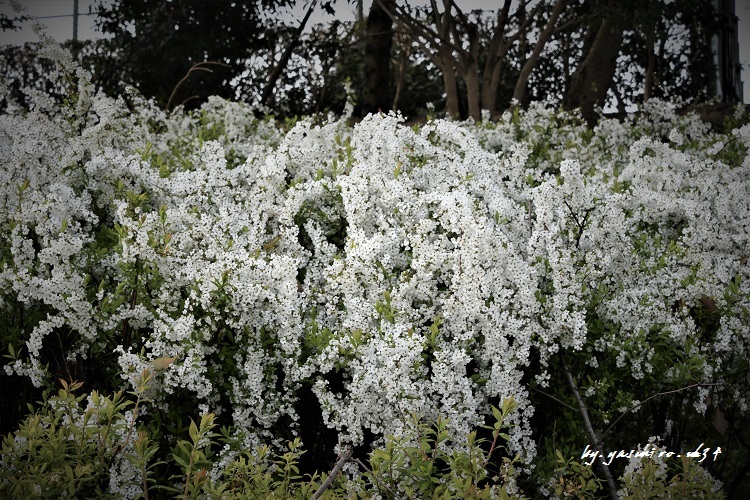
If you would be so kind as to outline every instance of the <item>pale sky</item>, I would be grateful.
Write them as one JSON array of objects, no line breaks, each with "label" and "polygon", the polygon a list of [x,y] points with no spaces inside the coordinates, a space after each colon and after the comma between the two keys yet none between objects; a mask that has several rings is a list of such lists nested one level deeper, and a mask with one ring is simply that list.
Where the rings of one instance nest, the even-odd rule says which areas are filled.
[{"label": "pale sky", "polygon": [[[71,40],[73,33],[73,10],[74,0],[17,0],[28,9],[27,14],[39,17],[41,22],[47,26],[47,33],[59,41]],[[739,19],[740,62],[743,68],[742,77],[744,84],[744,103],[750,103],[750,0],[736,0],[736,14]],[[94,13],[97,0],[79,0],[79,19],[78,34],[80,40],[99,37],[102,35],[94,30],[95,15],[89,15],[89,7]],[[336,17],[324,13],[319,7],[311,19],[311,23],[328,22],[336,18],[343,20],[354,20],[355,2],[350,5],[344,0],[337,0],[335,5]],[[20,44],[38,39],[31,29],[31,23],[23,23],[22,29],[15,32],[0,32],[0,45],[13,44]],[[500,7],[500,0],[458,0],[458,4],[466,11],[474,9],[491,9]],[[298,0],[292,12],[285,15],[289,18],[301,19],[304,14],[307,2]],[[8,0],[0,0],[0,12],[12,15]],[[372,0],[364,0],[364,11],[366,16]],[[411,1],[412,5],[422,5],[428,3],[427,0]]]}]

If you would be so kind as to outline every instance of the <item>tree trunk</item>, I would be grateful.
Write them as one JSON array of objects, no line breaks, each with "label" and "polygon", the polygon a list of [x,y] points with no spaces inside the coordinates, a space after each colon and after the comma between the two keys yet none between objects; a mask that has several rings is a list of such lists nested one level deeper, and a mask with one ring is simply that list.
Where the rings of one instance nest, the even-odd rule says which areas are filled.
[{"label": "tree trunk", "polygon": [[406,84],[408,60],[411,54],[411,43],[407,40],[402,47],[399,62],[399,70],[393,103],[393,109],[398,110],[403,90]]},{"label": "tree trunk", "polygon": [[315,108],[315,113],[322,113],[325,108],[327,95],[327,88],[329,84],[330,69],[331,69],[330,65],[325,65],[322,70],[322,85],[318,97]]},{"label": "tree trunk", "polygon": [[446,95],[446,115],[450,118],[458,118],[460,115],[458,88],[455,68],[452,60],[444,62],[443,70],[443,78]]},{"label": "tree trunk", "polygon": [[373,2],[368,15],[365,42],[364,66],[365,70],[365,85],[363,91],[362,114],[382,112],[386,112],[391,109],[390,88],[390,70],[391,50],[393,34],[392,19],[390,14],[384,9],[393,9],[396,0],[382,0]]},{"label": "tree trunk", "polygon": [[622,42],[625,23],[619,13],[614,11],[616,2],[611,1],[604,5],[605,15],[597,26],[592,26],[593,41],[589,45],[584,57],[574,72],[563,102],[564,109],[569,110],[580,108],[582,115],[588,124],[593,127],[599,119],[595,109],[604,105],[608,91],[613,82],[617,60]]},{"label": "tree trunk", "polygon": [[504,0],[503,7],[498,12],[495,29],[487,49],[485,64],[482,76],[482,90],[481,103],[482,109],[486,109],[493,113],[496,111],[497,99],[497,91],[500,79],[500,75],[503,59],[507,51],[507,42],[505,38],[505,29],[508,21],[511,4],[511,0]]},{"label": "tree trunk", "polygon": [[481,121],[480,88],[479,74],[476,66],[472,67],[469,67],[467,72],[462,76],[465,83],[467,92],[468,112],[469,116],[477,122]]},{"label": "tree trunk", "polygon": [[558,18],[565,8],[567,4],[567,0],[558,0],[543,31],[540,35],[531,55],[522,68],[519,75],[514,89],[513,100],[517,101],[521,106],[525,106],[527,99],[527,84],[532,71],[537,64],[543,49],[551,37]]},{"label": "tree trunk", "polygon": [[649,33],[646,38],[647,48],[647,66],[645,71],[644,84],[644,95],[643,100],[646,101],[650,99],[652,95],[654,85],[656,62],[656,57],[654,47],[653,35]]},{"label": "tree trunk", "polygon": [[492,114],[496,112],[497,104],[497,93],[500,80],[502,65],[502,60],[497,60],[488,79],[485,75],[483,80],[482,91],[482,109],[487,109]]},{"label": "tree trunk", "polygon": [[481,121],[481,78],[478,64],[480,47],[479,32],[476,25],[469,23],[467,19],[463,18],[469,50],[463,54],[459,63],[459,68],[461,71],[461,75],[466,85],[468,109],[468,115],[477,122]]}]

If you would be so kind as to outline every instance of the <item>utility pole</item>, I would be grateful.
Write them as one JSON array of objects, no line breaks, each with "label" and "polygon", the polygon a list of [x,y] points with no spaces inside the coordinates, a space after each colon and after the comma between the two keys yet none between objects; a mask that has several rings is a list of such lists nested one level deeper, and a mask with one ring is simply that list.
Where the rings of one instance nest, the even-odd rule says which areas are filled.
[{"label": "utility pole", "polygon": [[73,25],[73,42],[77,42],[78,38],[78,15],[79,0],[74,0]]},{"label": "utility pole", "polygon": [[714,56],[715,60],[718,97],[720,97],[722,102],[732,103],[743,102],[743,83],[741,79],[741,66],[739,58],[738,21],[736,14],[736,0],[715,0],[714,7],[720,21],[720,28],[718,33],[713,36],[716,49]]}]

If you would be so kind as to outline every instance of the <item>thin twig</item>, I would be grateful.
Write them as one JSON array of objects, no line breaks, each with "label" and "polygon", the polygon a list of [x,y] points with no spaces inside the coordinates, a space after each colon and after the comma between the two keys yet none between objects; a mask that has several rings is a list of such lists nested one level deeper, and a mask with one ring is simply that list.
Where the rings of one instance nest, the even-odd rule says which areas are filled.
[{"label": "thin twig", "polygon": [[564,370],[567,382],[570,389],[575,397],[579,407],[579,412],[583,420],[584,426],[589,435],[594,443],[594,447],[599,453],[598,457],[600,461],[598,463],[607,482],[610,496],[614,500],[618,500],[617,488],[610,471],[604,460],[604,455],[600,440],[597,436],[592,425],[585,405],[579,393],[574,379],[564,359],[563,350],[559,352],[562,366]]},{"label": "thin twig", "polygon": [[344,465],[344,464],[350,460],[353,453],[353,448],[349,446],[345,451],[339,454],[339,458],[328,477],[326,479],[317,490],[313,496],[313,500],[317,500],[323,494],[325,490],[329,488]]},{"label": "thin twig", "polygon": [[618,417],[602,434],[600,438],[600,444],[604,438],[622,418],[635,409],[652,399],[659,397],[680,392],[697,387],[719,386],[723,384],[717,383],[696,383],[685,387],[655,394],[636,404],[629,408]]},{"label": "thin twig", "polygon": [[142,473],[142,481],[144,500],[149,500],[148,479],[146,468],[146,467],[145,463],[143,466]]},{"label": "thin twig", "polygon": [[198,95],[193,95],[183,100],[179,105],[179,106],[183,106],[188,102],[194,99],[198,99],[201,97]]},{"label": "thin twig", "polygon": [[568,209],[572,216],[579,230],[576,239],[576,248],[580,247],[580,240],[586,225],[589,216],[592,208],[587,209],[584,216],[583,220],[579,222],[578,216],[573,210],[571,206],[568,204],[567,200],[563,200],[564,204]]},{"label": "thin twig", "polygon": [[574,412],[578,412],[579,410],[550,394],[543,391],[539,389],[534,387],[529,387],[533,390],[543,395],[544,395],[557,402]]},{"label": "thin twig", "polygon": [[400,498],[396,493],[389,488],[387,484],[383,483],[380,478],[378,478],[359,458],[351,460],[357,463],[375,479],[379,484],[381,486],[385,489],[396,499]]},{"label": "thin twig", "polygon": [[211,73],[214,71],[204,66],[209,65],[214,65],[228,68],[232,66],[223,63],[212,61],[203,61],[195,64],[190,68],[186,74],[178,83],[173,90],[168,100],[167,105],[168,110],[170,106],[177,91],[182,85],[190,76],[194,71],[205,71]]},{"label": "thin twig", "polygon": [[63,362],[68,380],[71,384],[73,383],[73,379],[70,372],[67,362],[65,351],[62,342],[59,332],[58,330],[56,333],[59,342],[61,357],[62,355]]}]

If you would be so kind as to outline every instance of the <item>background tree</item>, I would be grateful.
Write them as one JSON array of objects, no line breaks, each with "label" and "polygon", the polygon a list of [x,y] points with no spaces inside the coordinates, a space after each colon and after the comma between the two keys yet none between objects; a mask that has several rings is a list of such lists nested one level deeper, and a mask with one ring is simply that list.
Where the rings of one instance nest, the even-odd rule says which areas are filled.
[{"label": "background tree", "polygon": [[27,20],[28,20],[28,16],[22,15],[18,15],[11,17],[5,14],[0,13],[0,31],[4,32],[7,31],[16,31],[21,28],[17,25]]},{"label": "background tree", "polygon": [[390,81],[391,51],[393,36],[392,18],[389,14],[395,8],[395,0],[373,1],[368,17],[364,45],[364,65],[365,73],[362,108],[363,114],[390,110],[391,106]]},{"label": "background tree", "polygon": [[577,2],[570,2],[558,20],[552,34],[551,43],[546,44],[533,72],[531,73],[527,87],[527,102],[546,100],[557,103],[561,102],[569,85],[571,77],[582,55],[582,43],[590,16],[589,11],[584,4]]},{"label": "background tree", "polygon": [[433,114],[434,109],[443,109],[445,105],[444,88],[440,72],[430,58],[424,56],[419,50],[418,46],[407,33],[400,32],[394,38],[394,49],[392,64],[396,69],[392,78],[394,100],[392,109],[397,109],[407,117],[412,118],[424,117],[428,114]]},{"label": "background tree", "polygon": [[589,25],[584,42],[583,57],[572,76],[563,104],[566,110],[580,108],[584,119],[591,125],[597,120],[596,107],[602,107],[605,103],[608,91],[612,85],[625,29],[627,17],[622,4],[613,0],[595,0],[590,4],[597,16]]},{"label": "background tree", "polygon": [[301,44],[301,37],[304,31],[306,25],[317,5],[317,0],[312,0],[308,7],[305,15],[296,30],[290,38],[286,47],[272,71],[271,71],[262,91],[261,98],[261,103],[270,107],[272,103],[272,94],[278,80],[288,63],[295,48]]},{"label": "background tree", "polygon": [[[314,27],[305,42],[306,57],[313,58],[309,67],[311,76],[307,82],[314,84],[315,103],[313,112],[320,112],[331,111],[337,113],[343,112],[347,99],[347,84],[352,89],[360,89],[363,84],[363,60],[360,48],[357,23],[350,23],[338,21],[334,21],[330,24],[326,25],[321,24]],[[317,76],[312,73],[315,68],[320,68]]]},{"label": "background tree", "polygon": [[541,54],[552,35],[558,19],[568,4],[567,0],[557,0],[546,23],[535,44],[532,52],[523,64],[514,89],[513,99],[517,102],[523,104],[527,102],[527,86],[532,71],[537,65],[540,59]]},{"label": "background tree", "polygon": [[[181,0],[150,2],[143,0],[119,0],[99,6],[99,28],[111,37],[80,48],[80,59],[93,68],[97,84],[110,94],[119,94],[128,83],[164,106],[198,107],[210,94],[264,106],[269,113],[280,116],[344,110],[346,81],[350,84],[362,113],[398,108],[408,116],[426,113],[428,103],[437,104],[447,115],[480,118],[484,109],[494,116],[510,107],[513,98],[523,106],[542,99],[569,109],[581,108],[590,124],[597,120],[596,108],[615,107],[624,115],[626,107],[655,97],[693,103],[717,96],[738,99],[728,84],[728,68],[719,84],[717,62],[713,49],[719,33],[727,33],[719,45],[722,68],[728,53],[724,39],[737,33],[731,8],[717,13],[712,3],[699,0],[617,2],[613,0],[542,0],[502,1],[495,10],[464,11],[459,0],[432,0],[426,8],[416,9],[395,0],[374,0],[365,25],[363,12],[358,25],[334,21],[310,28],[308,21],[283,25],[279,14],[292,0],[258,0],[251,2]],[[22,55],[19,48],[6,48],[2,71],[13,100],[23,106],[22,87],[39,85],[36,75],[41,63],[29,63],[30,53]],[[317,8],[336,13],[334,0],[307,3],[308,13]],[[0,27],[11,28],[14,20],[2,18]]]},{"label": "background tree", "polygon": [[[118,0],[111,4],[100,3],[98,10],[98,28],[111,38],[102,41],[94,60],[98,83],[109,93],[119,92],[123,83],[135,85],[144,96],[155,98],[164,107],[171,98],[173,104],[199,105],[211,94],[233,99],[235,93],[229,82],[245,69],[245,63],[257,50],[269,47],[278,25],[270,15],[281,8],[292,4],[291,0],[260,0],[252,2],[239,2],[231,0],[216,0],[209,2],[198,0]],[[173,91],[194,65],[208,61],[222,64],[202,67],[200,71],[193,71],[180,85],[173,96]]]},{"label": "background tree", "polygon": [[620,61],[615,76],[618,100],[640,103],[653,97],[683,101],[706,101],[718,93],[715,84],[716,67],[713,60],[711,39],[722,29],[714,10],[710,3],[693,0],[680,0],[672,2],[657,1],[637,3],[631,14],[632,30],[628,30],[624,35]]},{"label": "background tree", "polygon": [[585,119],[592,125],[599,118],[595,108],[615,105],[623,116],[627,104],[639,104],[653,97],[671,100],[683,106],[706,101],[716,97],[729,102],[737,102],[736,91],[717,88],[717,81],[736,70],[738,62],[726,57],[718,65],[714,47],[721,44],[732,45],[726,40],[736,35],[736,16],[724,3],[718,11],[712,3],[699,0],[653,1],[639,1],[625,4],[608,0],[592,0],[584,3],[582,7],[587,23],[580,62],[570,80],[563,103],[565,109],[580,108]]},{"label": "background tree", "polygon": [[515,12],[511,15],[511,0],[505,0],[503,7],[489,17],[482,11],[464,13],[457,3],[452,0],[443,0],[441,7],[436,0],[431,0],[426,20],[421,19],[416,10],[396,4],[391,13],[402,29],[410,32],[421,49],[443,73],[446,97],[446,114],[453,116],[459,115],[459,78],[465,86],[468,115],[477,120],[481,119],[481,109],[496,112],[498,90],[501,81],[510,64],[506,61],[516,43],[525,42],[525,37],[530,26],[548,11],[544,29],[534,43],[533,49],[527,60],[525,50],[520,50],[519,55],[524,61],[513,85],[515,97],[525,98],[526,85],[544,47],[551,36],[556,22],[568,2],[561,0],[552,3],[541,1],[529,10],[526,2],[522,2]]}]

